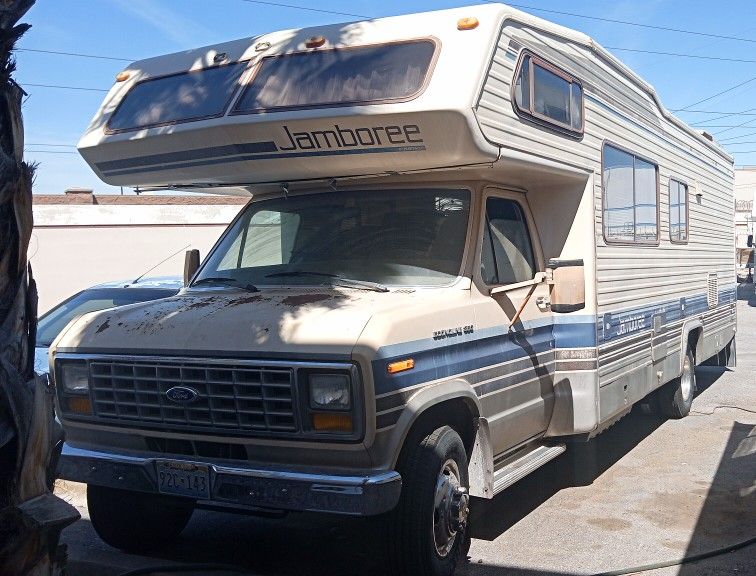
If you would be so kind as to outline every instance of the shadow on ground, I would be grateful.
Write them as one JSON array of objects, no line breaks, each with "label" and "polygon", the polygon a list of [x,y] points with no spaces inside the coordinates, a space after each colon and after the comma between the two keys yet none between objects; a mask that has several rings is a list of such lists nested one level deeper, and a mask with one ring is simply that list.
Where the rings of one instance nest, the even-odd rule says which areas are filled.
[{"label": "shadow on ground", "polygon": [[746,301],[749,306],[756,307],[756,284],[752,283],[739,283],[737,286],[737,299],[742,301]]},{"label": "shadow on ground", "polygon": [[[382,561],[381,524],[373,520],[354,518],[339,518],[315,514],[292,514],[281,520],[198,511],[176,545],[152,556],[156,565],[166,562],[231,563],[257,574],[330,576],[347,575],[380,575],[386,573]],[[490,501],[474,499],[471,519],[474,538],[493,540],[567,486],[590,484],[660,426],[661,420],[635,408],[631,414],[587,445],[578,445]],[[753,537],[756,527],[754,501],[756,491],[744,471],[756,469],[756,437],[753,426],[736,423],[733,427],[695,530],[689,541],[686,554],[695,554],[731,544],[733,525],[740,524],[738,532]],[[457,574],[471,576],[578,576],[571,572],[548,572],[506,565],[506,556],[500,565],[478,563],[461,565]],[[698,371],[699,386],[702,390],[713,384],[727,369],[707,368]],[[718,559],[707,560],[713,567],[710,573],[696,564],[681,567],[679,575],[690,576],[717,573]],[[75,529],[94,532],[87,521],[80,521]]]}]

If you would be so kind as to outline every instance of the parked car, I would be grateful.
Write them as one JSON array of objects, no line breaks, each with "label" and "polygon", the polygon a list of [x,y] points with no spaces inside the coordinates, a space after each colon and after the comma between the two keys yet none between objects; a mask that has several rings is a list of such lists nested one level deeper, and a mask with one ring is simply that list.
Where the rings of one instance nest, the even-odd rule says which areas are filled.
[{"label": "parked car", "polygon": [[175,295],[183,286],[182,277],[170,277],[143,278],[137,282],[127,281],[104,283],[83,290],[65,300],[44,314],[38,321],[35,355],[35,371],[43,375],[49,371],[48,358],[48,348],[61,331],[73,318],[86,313],[131,304],[155,300]]}]

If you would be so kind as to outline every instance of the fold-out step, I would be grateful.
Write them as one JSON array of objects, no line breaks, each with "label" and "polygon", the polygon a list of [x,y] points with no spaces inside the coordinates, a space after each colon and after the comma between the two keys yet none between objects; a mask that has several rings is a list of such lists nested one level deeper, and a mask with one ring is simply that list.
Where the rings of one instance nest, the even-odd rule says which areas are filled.
[{"label": "fold-out step", "polygon": [[520,455],[516,455],[509,459],[499,468],[494,471],[494,496],[562,453],[566,450],[566,444],[559,444],[557,445],[540,445]]}]

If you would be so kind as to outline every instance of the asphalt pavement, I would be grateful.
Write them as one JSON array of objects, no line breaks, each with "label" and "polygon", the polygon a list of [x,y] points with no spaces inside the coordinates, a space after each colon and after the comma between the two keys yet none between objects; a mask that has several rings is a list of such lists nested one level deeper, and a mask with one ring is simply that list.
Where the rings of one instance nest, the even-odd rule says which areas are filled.
[{"label": "asphalt pavement", "polygon": [[[469,559],[458,571],[459,576],[569,576],[588,575],[666,561],[675,561],[722,548],[756,537],[756,296],[752,285],[741,285],[738,304],[737,369],[701,367],[697,369],[698,396],[687,419],[666,422],[636,409],[589,445],[562,455],[490,501],[474,500],[472,511],[473,538]],[[181,563],[232,563],[257,574],[330,576],[383,573],[377,524],[364,519],[338,518],[314,514],[293,514],[283,519],[265,519],[198,510],[176,544],[149,557],[126,555],[106,545],[96,535],[88,519],[83,485],[59,481],[56,492],[76,505],[83,518],[63,532],[63,540],[68,546],[70,576],[114,576],[130,569]],[[756,575],[756,544],[731,553],[696,562],[648,571],[649,576]],[[185,574],[205,574],[206,569]]]}]

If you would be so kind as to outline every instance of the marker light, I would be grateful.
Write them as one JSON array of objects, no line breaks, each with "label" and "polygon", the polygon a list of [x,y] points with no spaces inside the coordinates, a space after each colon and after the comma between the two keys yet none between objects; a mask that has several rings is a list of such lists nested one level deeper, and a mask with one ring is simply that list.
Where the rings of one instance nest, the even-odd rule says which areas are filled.
[{"label": "marker light", "polygon": [[352,418],[351,414],[328,412],[330,413],[312,413],[312,426],[315,431],[320,432],[344,432],[349,433],[353,431]]},{"label": "marker light", "polygon": [[398,361],[388,364],[388,373],[392,374],[412,369],[415,364],[414,359],[410,358]]},{"label": "marker light", "polygon": [[317,48],[323,46],[327,39],[323,36],[315,36],[310,38],[304,43],[307,48]]},{"label": "marker light", "polygon": [[129,79],[130,77],[130,72],[124,71],[123,71],[119,73],[115,76],[116,82],[123,82]]},{"label": "marker light", "polygon": [[68,412],[87,415],[93,413],[90,398],[87,396],[77,396],[75,397],[69,397],[65,399],[68,410]]},{"label": "marker light", "polygon": [[474,29],[478,27],[479,23],[478,19],[474,17],[469,17],[467,18],[463,18],[458,20],[457,25],[457,29],[461,31],[466,30],[470,30]]}]

